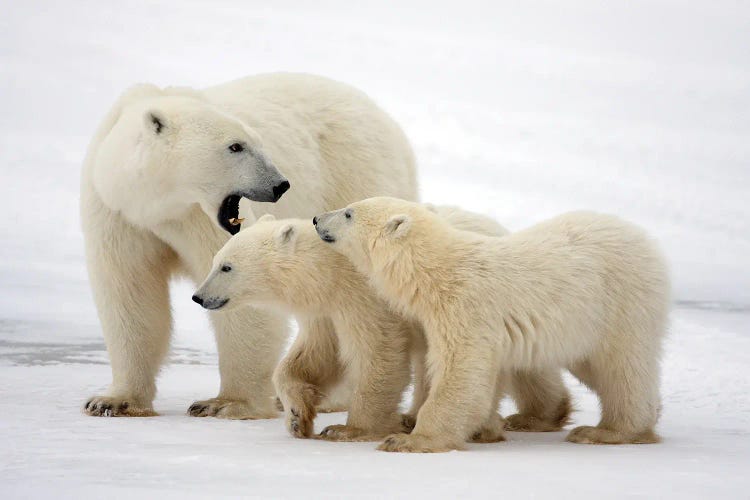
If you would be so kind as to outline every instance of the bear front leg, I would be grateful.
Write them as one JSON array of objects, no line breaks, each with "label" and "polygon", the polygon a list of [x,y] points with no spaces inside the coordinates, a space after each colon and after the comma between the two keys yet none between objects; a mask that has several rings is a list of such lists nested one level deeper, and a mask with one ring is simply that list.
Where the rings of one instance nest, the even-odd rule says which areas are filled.
[{"label": "bear front leg", "polygon": [[463,448],[464,442],[471,438],[476,429],[476,422],[485,422],[490,414],[495,396],[497,370],[492,361],[492,349],[471,337],[472,341],[455,342],[446,342],[448,335],[435,335],[430,339],[428,355],[429,365],[433,367],[432,385],[429,396],[419,411],[416,424],[411,434],[400,433],[389,436],[377,449],[384,451],[399,452],[442,452]]},{"label": "bear front leg", "polygon": [[323,392],[337,384],[342,379],[342,370],[338,358],[338,342],[333,324],[327,317],[298,319],[300,331],[291,347],[274,372],[273,381],[279,398],[285,412],[285,420],[287,429],[294,437],[307,438],[312,436],[316,408],[323,396]]},{"label": "bear front leg", "polygon": [[167,353],[171,331],[171,321],[168,280],[176,261],[175,253],[153,235],[130,225],[104,207],[90,190],[82,190],[82,216],[89,278],[111,364],[112,384],[105,394],[92,397],[84,404],[83,413],[94,416],[156,416],[152,406],[156,391],[156,375]]},{"label": "bear front leg", "polygon": [[381,327],[373,326],[371,331],[357,331],[364,325],[372,325],[377,323],[360,319],[362,324],[349,326],[345,331],[346,338],[340,341],[352,344],[344,350],[351,353],[350,370],[356,377],[356,387],[352,396],[346,424],[328,426],[319,434],[322,439],[337,441],[377,441],[391,433],[410,431],[412,426],[398,411],[399,404],[410,377],[408,343],[408,333],[402,324],[395,324],[389,321]]},{"label": "bear front leg", "polygon": [[275,401],[275,393],[272,382],[272,374],[288,336],[288,325],[286,317],[269,311],[248,307],[244,307],[237,310],[211,312],[210,318],[214,328],[218,349],[221,384],[218,397],[194,402],[188,409],[189,416],[202,417],[210,416],[231,419],[251,419],[274,418],[278,416]]}]

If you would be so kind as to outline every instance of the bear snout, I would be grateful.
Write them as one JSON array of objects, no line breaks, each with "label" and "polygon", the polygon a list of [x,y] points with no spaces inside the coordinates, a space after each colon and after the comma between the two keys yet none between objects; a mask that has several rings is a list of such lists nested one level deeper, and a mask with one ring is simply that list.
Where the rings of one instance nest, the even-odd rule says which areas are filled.
[{"label": "bear snout", "polygon": [[203,298],[196,294],[192,296],[192,300],[198,304],[202,306],[204,301],[203,302]]},{"label": "bear snout", "polygon": [[282,196],[290,187],[289,181],[285,180],[272,188],[274,200],[274,202],[278,201]]}]

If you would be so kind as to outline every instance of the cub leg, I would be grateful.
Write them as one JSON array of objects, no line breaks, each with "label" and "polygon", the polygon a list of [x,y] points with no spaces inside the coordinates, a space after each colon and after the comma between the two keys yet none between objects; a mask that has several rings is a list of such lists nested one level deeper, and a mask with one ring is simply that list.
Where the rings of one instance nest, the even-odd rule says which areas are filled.
[{"label": "cub leg", "polygon": [[565,440],[575,443],[596,444],[656,443],[660,440],[654,429],[660,412],[659,379],[658,359],[638,356],[643,354],[624,352],[615,356],[598,355],[571,368],[571,372],[598,394],[600,399],[602,414],[600,422],[596,427],[582,426],[573,429]]},{"label": "cub leg", "polygon": [[465,441],[471,437],[477,422],[485,422],[494,404],[498,369],[493,360],[492,348],[479,342],[460,342],[461,349],[454,348],[459,342],[448,333],[436,332],[429,339],[428,364],[431,368],[431,389],[427,399],[420,409],[415,427],[411,434],[395,434],[388,437],[377,449],[385,451],[410,452],[441,452],[462,448]]},{"label": "cub leg", "polygon": [[293,436],[300,438],[309,438],[313,432],[313,422],[316,415],[316,407],[326,390],[337,383],[342,378],[342,368],[339,361],[338,350],[338,343],[333,323],[326,317],[299,319],[299,332],[293,344],[274,372],[273,379],[276,390],[285,412],[286,427]]},{"label": "cub leg", "polygon": [[381,439],[390,433],[406,431],[402,417],[398,411],[398,407],[410,377],[408,345],[408,332],[404,323],[387,321],[386,325],[377,327],[372,331],[357,333],[353,324],[348,330],[347,339],[341,339],[342,344],[351,342],[346,349],[350,354],[350,369],[357,379],[356,387],[351,400],[346,425],[332,425],[321,431],[320,438],[339,441],[372,441]]},{"label": "cub leg", "polygon": [[499,404],[508,389],[509,381],[509,377],[504,374],[499,376],[496,383],[494,400],[488,416],[480,428],[472,434],[470,441],[480,443],[492,443],[506,440],[504,431],[506,427],[506,422],[499,413]]},{"label": "cub leg", "polygon": [[516,403],[519,413],[507,417],[506,429],[511,431],[532,432],[540,432],[559,431],[568,423],[571,409],[570,395],[563,381],[561,370],[553,368],[523,371],[514,371],[510,377],[510,393]]}]

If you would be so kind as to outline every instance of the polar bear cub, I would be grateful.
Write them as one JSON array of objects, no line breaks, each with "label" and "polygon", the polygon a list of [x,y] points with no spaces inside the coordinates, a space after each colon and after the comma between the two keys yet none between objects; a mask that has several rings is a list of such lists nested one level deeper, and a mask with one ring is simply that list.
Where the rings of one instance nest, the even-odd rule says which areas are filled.
[{"label": "polar bear cub", "polygon": [[[379,440],[391,433],[411,430],[416,413],[427,395],[428,382],[424,376],[424,343],[422,329],[415,322],[406,320],[377,297],[364,276],[359,273],[347,259],[322,243],[309,219],[276,220],[270,215],[266,215],[234,237],[216,254],[212,270],[193,298],[208,309],[224,311],[247,305],[276,308],[296,315],[300,325],[300,331],[294,343],[275,371],[273,380],[286,413],[286,425],[292,436],[304,438],[312,436],[316,407],[323,394],[328,394],[342,383],[352,388],[346,425],[327,426],[319,436],[331,440]],[[507,234],[507,230],[490,218],[451,207],[427,206],[428,210],[456,226],[496,236]],[[415,366],[415,387],[412,408],[407,419],[397,411],[402,395],[410,380],[410,353]],[[502,436],[501,418],[497,417],[477,431],[476,441]],[[319,326],[313,329],[305,327],[317,322]]]},{"label": "polar bear cub", "polygon": [[379,292],[404,314],[423,323],[429,347],[427,362],[433,384],[429,396],[419,411],[413,433],[390,435],[379,448],[387,451],[428,452],[458,449],[473,430],[472,422],[483,419],[493,403],[493,380],[504,371],[566,368],[600,396],[602,416],[598,425],[577,427],[566,438],[575,443],[652,443],[659,440],[654,430],[660,411],[660,357],[668,316],[670,288],[665,262],[655,245],[642,230],[616,217],[588,212],[567,213],[503,238],[493,238],[455,229],[422,206],[393,198],[371,198],[316,217],[319,236],[347,257],[367,276]]}]

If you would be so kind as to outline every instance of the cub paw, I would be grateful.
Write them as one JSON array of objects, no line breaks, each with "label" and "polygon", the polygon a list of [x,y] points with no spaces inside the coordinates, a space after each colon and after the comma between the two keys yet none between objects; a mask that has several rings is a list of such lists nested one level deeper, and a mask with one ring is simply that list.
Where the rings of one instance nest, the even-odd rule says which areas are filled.
[{"label": "cub paw", "polygon": [[287,428],[291,435],[297,438],[308,438],[312,436],[314,427],[314,419],[316,415],[314,406],[301,405],[299,406],[291,406],[287,413],[286,424]]},{"label": "cub paw", "polygon": [[470,439],[472,442],[479,443],[492,443],[504,441],[506,440],[504,432],[506,424],[505,420],[500,415],[496,413],[486,421],[480,429],[473,433]]},{"label": "cub paw", "polygon": [[590,426],[581,426],[572,430],[565,439],[567,441],[579,444],[646,444],[657,443],[661,440],[651,429],[637,434],[628,434],[619,431]]},{"label": "cub paw", "polygon": [[331,403],[325,402],[317,406],[316,411],[319,413],[330,413],[345,412],[349,409],[345,405],[338,403]]},{"label": "cub paw", "polygon": [[409,414],[401,414],[401,432],[406,434],[411,433],[416,425],[416,416]]},{"label": "cub paw", "polygon": [[89,399],[85,404],[82,410],[84,414],[92,416],[111,417],[143,417],[156,416],[157,414],[150,405],[141,405],[130,399],[126,398],[122,398],[101,396],[96,396]]},{"label": "cub paw", "polygon": [[220,398],[214,398],[206,400],[194,402],[187,410],[187,414],[194,417],[212,417],[243,420],[244,419],[255,419],[274,418],[278,415],[272,407],[266,410],[259,410],[246,401]]},{"label": "cub paw", "polygon": [[345,425],[330,425],[323,429],[323,430],[318,437],[323,440],[336,441],[376,441],[383,437],[369,434],[364,430],[356,427]]},{"label": "cub paw", "polygon": [[283,394],[284,406],[286,409],[286,426],[291,435],[298,438],[308,438],[312,436],[314,428],[314,420],[316,416],[316,405],[320,402],[322,395],[316,386],[305,384],[301,384],[290,389]]},{"label": "cub paw", "polygon": [[376,448],[381,451],[394,452],[421,453],[426,453],[447,452],[455,449],[459,449],[459,445],[452,445],[447,442],[426,436],[415,434],[393,434],[389,436]]},{"label": "cub paw", "polygon": [[552,432],[559,431],[563,428],[564,422],[552,422],[541,419],[534,416],[521,414],[515,414],[507,417],[506,429],[510,431],[521,432]]}]

